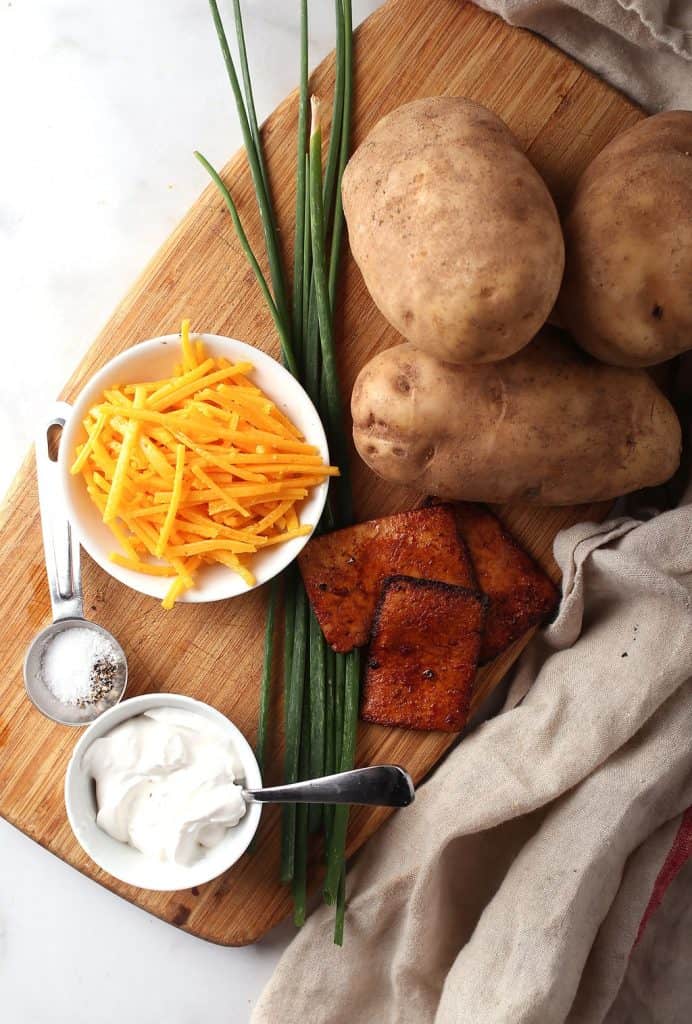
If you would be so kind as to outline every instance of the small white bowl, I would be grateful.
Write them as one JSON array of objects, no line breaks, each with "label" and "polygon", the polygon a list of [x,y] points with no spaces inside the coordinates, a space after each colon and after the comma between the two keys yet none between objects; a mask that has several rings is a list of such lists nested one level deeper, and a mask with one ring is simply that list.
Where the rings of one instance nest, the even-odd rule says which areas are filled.
[{"label": "small white bowl", "polygon": [[[83,422],[90,408],[99,401],[106,388],[168,377],[180,358],[180,335],[170,335],[134,345],[107,363],[83,388],[64,427],[60,443],[58,461],[69,517],[84,548],[104,571],[132,589],[159,599],[164,597],[170,585],[170,579],[145,575],[113,563],[108,556],[120,547],[88,495],[83,477],[69,473],[77,445],[86,439]],[[255,369],[251,378],[303,434],[306,441],[317,448],[325,463],[330,462],[327,441],[320,418],[308,395],[294,377],[272,357],[245,343],[216,335],[196,334],[203,341],[207,355],[252,363]],[[236,573],[221,564],[200,567],[195,587],[183,593],[179,600],[192,603],[226,599],[253,589]],[[249,565],[258,586],[270,580],[295,559],[310,538],[308,534],[271,547],[252,556]],[[326,480],[311,489],[300,509],[301,522],[317,526],[327,498],[328,484]]]},{"label": "small white bowl", "polygon": [[240,731],[221,713],[209,705],[184,695],[157,693],[130,698],[106,711],[88,727],[77,743],[68,766],[65,781],[65,799],[67,815],[74,834],[81,847],[101,869],[123,882],[146,889],[160,891],[178,891],[205,884],[228,870],[246,851],[258,828],[262,804],[247,804],[245,814],[237,826],[228,829],[224,838],[218,845],[204,852],[198,861],[189,866],[167,862],[160,862],[111,837],[96,824],[97,811],[94,782],[83,766],[83,757],[91,743],[128,719],[156,707],[171,707],[193,711],[206,717],[226,732],[244,768],[244,786],[258,789],[262,784],[260,770],[251,747]]}]

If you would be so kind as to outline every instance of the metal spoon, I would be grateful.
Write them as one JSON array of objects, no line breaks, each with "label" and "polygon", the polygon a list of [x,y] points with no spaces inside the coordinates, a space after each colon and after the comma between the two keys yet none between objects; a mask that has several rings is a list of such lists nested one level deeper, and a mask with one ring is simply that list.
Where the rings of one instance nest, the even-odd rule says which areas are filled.
[{"label": "metal spoon", "polygon": [[378,765],[280,786],[242,791],[244,799],[251,803],[301,803],[356,804],[396,807],[408,806],[414,799],[415,794],[412,779],[404,769],[395,765]]},{"label": "metal spoon", "polygon": [[[24,663],[24,678],[27,695],[40,712],[52,720],[65,725],[82,726],[94,721],[103,711],[119,702],[125,690],[127,679],[126,656],[117,641],[106,629],[84,618],[80,568],[80,547],[66,513],[57,461],[49,449],[49,431],[53,428],[63,428],[72,408],[67,403],[56,403],[53,413],[36,438],[36,465],[44,550],[53,618],[53,623],[39,633],[29,646]],[[76,629],[87,629],[108,641],[112,646],[115,674],[111,688],[98,702],[81,706],[61,702],[46,685],[42,671],[42,662],[47,649],[59,634]]]}]

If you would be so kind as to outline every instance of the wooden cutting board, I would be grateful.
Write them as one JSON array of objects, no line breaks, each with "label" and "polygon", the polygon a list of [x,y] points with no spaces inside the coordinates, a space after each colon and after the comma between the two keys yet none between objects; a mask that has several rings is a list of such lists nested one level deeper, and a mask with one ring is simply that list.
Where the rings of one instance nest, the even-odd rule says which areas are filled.
[{"label": "wooden cutting board", "polygon": [[[559,204],[570,191],[579,173],[608,140],[643,116],[632,104],[539,38],[512,28],[471,4],[453,0],[391,0],[359,28],[356,37],[354,144],[389,110],[413,98],[437,94],[461,94],[484,103],[506,120],[550,185]],[[123,885],[96,868],[77,846],[66,820],[62,792],[64,772],[78,733],[45,720],[24,697],[21,663],[29,640],[49,619],[33,462],[28,456],[4,504],[0,556],[2,644],[0,655],[0,814],[26,834],[94,880],[167,921],[207,939],[229,945],[248,944],[262,935],[290,910],[288,892],[278,883],[279,815],[273,807],[264,812],[257,852],[246,856],[224,877],[201,888],[172,894],[148,893]],[[262,590],[223,604],[181,606],[166,614],[154,600],[126,590],[84,557],[86,613],[115,632],[129,656],[130,694],[161,690],[184,692],[216,705],[254,741],[266,594]],[[176,331],[185,315],[196,329],[242,338],[276,355],[277,345],[272,325],[215,189],[207,188],[115,312],[68,383],[63,396],[72,400],[89,376],[116,353],[139,340]],[[340,366],[346,396],[360,367],[374,353],[400,340],[371,303],[353,261],[346,257],[337,319]],[[358,763],[394,761],[406,766],[418,782],[427,774],[455,738],[444,734],[419,734],[361,724]],[[270,117],[263,130],[273,191],[286,245],[290,249],[297,103],[292,95]],[[502,517],[556,579],[550,548],[557,530],[580,520],[603,516],[602,506],[550,510],[515,507],[502,509]],[[352,455],[358,517],[372,517],[412,506],[418,496],[378,480]],[[225,169],[253,247],[259,249],[261,233],[244,156],[238,152]],[[354,852],[385,819],[385,812],[359,809],[353,813],[347,849]],[[521,644],[479,674],[474,703],[477,708],[517,655]],[[313,91],[331,98],[334,60],[329,56],[312,75]],[[280,779],[281,736],[271,734],[268,781]],[[231,107],[230,94],[208,97]],[[278,695],[272,722],[281,721]]]}]

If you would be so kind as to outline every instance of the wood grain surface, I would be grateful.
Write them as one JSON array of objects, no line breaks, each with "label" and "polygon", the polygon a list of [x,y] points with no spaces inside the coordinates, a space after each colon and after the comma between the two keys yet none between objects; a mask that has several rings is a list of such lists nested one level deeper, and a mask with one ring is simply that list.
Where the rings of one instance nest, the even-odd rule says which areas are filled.
[{"label": "wood grain surface", "polygon": [[[437,94],[462,94],[485,104],[503,117],[545,177],[559,204],[569,192],[581,170],[608,140],[642,116],[629,102],[539,38],[512,28],[471,4],[451,0],[389,0],[356,33],[354,146],[388,110],[414,98]],[[81,852],[67,824],[62,795],[64,772],[78,733],[45,720],[24,697],[21,663],[30,638],[50,620],[32,456],[27,458],[7,498],[2,512],[0,700],[0,814],[32,838],[94,880],[150,912],[205,939],[233,946],[253,942],[289,912],[289,893],[278,883],[279,815],[273,807],[264,812],[257,852],[246,856],[222,878],[199,889],[170,894],[139,891],[107,877]],[[214,704],[255,740],[265,591],[213,605],[183,605],[166,614],[154,600],[128,591],[84,557],[85,613],[114,631],[129,655],[131,695],[154,690],[183,692]],[[72,400],[88,377],[116,353],[140,340],[176,331],[183,316],[191,317],[193,328],[241,338],[276,355],[277,344],[272,325],[216,191],[207,188],[119,306],[70,379],[62,396]],[[337,319],[340,366],[346,397],[359,368],[374,353],[400,340],[371,303],[353,261],[345,256]],[[357,762],[401,762],[420,782],[454,740],[453,735],[415,733],[361,725]],[[262,128],[287,258],[290,254],[296,123],[296,96],[289,96]],[[556,579],[550,548],[558,529],[604,513],[596,506],[564,509],[504,508],[501,516]],[[412,506],[419,496],[377,480],[353,455],[357,515],[362,519]],[[261,232],[244,155],[238,152],[224,170],[254,247],[260,246]],[[347,849],[352,854],[384,820],[386,812],[359,809],[352,816]],[[489,694],[518,653],[520,643],[478,675],[474,708]],[[329,56],[312,75],[312,90],[330,99],[334,60]],[[272,729],[268,782],[280,778],[281,736]],[[319,851],[313,851],[313,881],[319,874]],[[281,721],[278,684],[273,724]],[[231,104],[230,96],[220,95],[208,101]]]}]

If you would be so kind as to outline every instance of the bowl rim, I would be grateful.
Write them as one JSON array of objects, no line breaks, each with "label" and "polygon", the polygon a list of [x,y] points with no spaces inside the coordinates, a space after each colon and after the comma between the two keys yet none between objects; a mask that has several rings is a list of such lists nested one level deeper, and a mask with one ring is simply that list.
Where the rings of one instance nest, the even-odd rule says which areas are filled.
[{"label": "bowl rim", "polygon": [[[80,828],[77,818],[78,811],[71,791],[75,778],[84,776],[83,757],[90,744],[105,735],[118,725],[154,707],[174,707],[200,711],[206,717],[218,722],[228,733],[245,771],[244,786],[259,789],[262,785],[261,771],[252,747],[242,732],[233,721],[212,705],[193,697],[181,693],[148,692],[125,699],[104,712],[87,727],[75,744],[65,773],[63,792],[67,817],[73,834],[80,847],[99,868],[120,881],[146,891],[175,892],[206,884],[226,873],[247,851],[259,827],[263,805],[259,803],[246,803],[246,811],[242,821],[250,822],[244,844],[221,867],[203,870],[210,857],[203,856],[191,866],[176,865],[184,882],[179,885],[163,884],[155,886],[145,886],[113,868],[113,863],[96,852]],[[121,844],[103,831],[111,843],[126,846],[155,866],[156,861],[126,844]],[[117,719],[109,728],[108,721]]]},{"label": "bowl rim", "polygon": [[[70,405],[72,410],[63,427],[58,453],[58,466],[67,515],[83,548],[108,575],[136,592],[161,600],[166,590],[166,580],[117,565],[110,560],[99,544],[94,542],[73,497],[72,483],[83,478],[71,475],[70,467],[77,434],[88,407],[112,381],[114,371],[124,369],[128,364],[170,345],[180,343],[180,333],[159,336],[135,343],[110,359],[85,382]],[[328,478],[312,488],[306,502],[315,501],[311,511],[312,529],[310,533],[274,547],[272,569],[257,576],[255,584],[250,586],[230,569],[218,568],[217,576],[228,580],[228,587],[215,585],[213,593],[206,589],[203,581],[180,596],[179,603],[205,603],[227,599],[251,592],[274,578],[296,559],[313,534],[320,520],[327,498],[329,482]],[[258,370],[276,374],[283,383],[277,390],[294,394],[301,407],[314,428],[314,434],[306,435],[306,440],[318,447],[326,465],[330,460],[326,433],[317,409],[300,382],[274,357],[247,342],[226,336],[195,330],[190,337],[218,346],[230,345],[234,350],[234,358],[243,358],[253,362]],[[273,400],[278,400],[278,396],[268,395]]]}]

